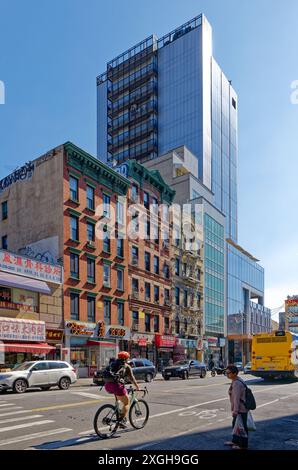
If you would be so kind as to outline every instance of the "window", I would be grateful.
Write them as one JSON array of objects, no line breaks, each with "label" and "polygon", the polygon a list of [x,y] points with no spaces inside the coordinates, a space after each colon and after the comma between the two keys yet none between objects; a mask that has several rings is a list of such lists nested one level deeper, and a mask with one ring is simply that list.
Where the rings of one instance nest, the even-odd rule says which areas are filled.
[{"label": "window", "polygon": [[103,266],[103,283],[104,287],[110,287],[110,266],[111,265],[105,264]]},{"label": "window", "polygon": [[95,225],[93,223],[87,222],[87,240],[90,242],[95,240]]},{"label": "window", "polygon": [[138,260],[139,252],[138,247],[134,246],[132,246],[132,264],[134,265],[138,265]]},{"label": "window", "polygon": [[180,276],[180,262],[178,258],[176,258],[175,261],[175,275]]},{"label": "window", "polygon": [[138,279],[134,278],[132,278],[132,290],[133,294],[137,294],[138,296],[139,290],[139,283]]},{"label": "window", "polygon": [[95,283],[95,260],[88,257],[87,260],[87,281],[91,283]]},{"label": "window", "polygon": [[171,278],[170,277],[170,270],[169,265],[165,263],[164,266],[164,277],[167,279]]},{"label": "window", "polygon": [[144,201],[144,205],[146,209],[149,209],[149,195],[148,193],[144,191],[143,196]]},{"label": "window", "polygon": [[74,201],[78,201],[78,179],[72,176],[71,175],[69,180],[70,188],[70,198]]},{"label": "window", "polygon": [[40,363],[36,363],[31,370],[38,371],[48,370],[49,368],[48,362],[38,362]]},{"label": "window", "polygon": [[87,185],[86,193],[87,199],[87,208],[91,210],[94,210],[94,190],[91,186]]},{"label": "window", "polygon": [[79,255],[74,253],[70,253],[70,271],[71,277],[75,278],[79,278]]},{"label": "window", "polygon": [[117,241],[117,256],[121,258],[123,258],[124,254],[124,243],[123,238],[119,238],[118,236]]},{"label": "window", "polygon": [[134,330],[137,330],[138,329],[139,317],[139,312],[137,311],[133,311],[132,314],[132,326]]},{"label": "window", "polygon": [[2,248],[3,250],[7,250],[8,248],[8,237],[9,236],[6,235],[2,236]]},{"label": "window", "polygon": [[169,289],[165,288],[164,291],[164,300],[166,305],[169,305],[170,303],[170,293]]},{"label": "window", "polygon": [[103,243],[103,251],[107,253],[110,253],[110,233],[107,231],[106,231],[104,236]]},{"label": "window", "polygon": [[164,320],[164,326],[166,331],[170,330],[169,329],[169,317],[165,317]]},{"label": "window", "polygon": [[78,230],[78,218],[74,216],[70,216],[70,231],[71,239],[77,241],[78,241],[79,237]]},{"label": "window", "polygon": [[117,308],[118,324],[122,326],[124,325],[124,303],[120,302],[117,303]]},{"label": "window", "polygon": [[154,318],[154,332],[159,332],[159,315],[155,315]]},{"label": "window", "polygon": [[117,207],[116,222],[119,224],[123,225],[124,223],[124,206],[122,202],[123,201],[117,200]]},{"label": "window", "polygon": [[159,257],[155,255],[154,258],[154,272],[155,274],[159,274]]},{"label": "window", "polygon": [[71,320],[79,320],[79,294],[70,292],[70,307],[71,313],[70,311],[71,316]]},{"label": "window", "polygon": [[123,271],[122,269],[118,269],[117,272],[117,289],[122,291],[124,290],[123,279]]},{"label": "window", "polygon": [[186,319],[184,321],[184,329],[186,333],[187,331],[187,329],[188,323]]},{"label": "window", "polygon": [[151,298],[151,287],[150,283],[146,282],[145,283],[145,300],[150,302]]},{"label": "window", "polygon": [[159,288],[158,286],[154,286],[154,302],[159,302]]},{"label": "window", "polygon": [[131,227],[132,225],[132,230],[137,233],[139,232],[139,212],[135,211],[132,216]]},{"label": "window", "polygon": [[88,318],[88,322],[94,323],[95,321],[95,298],[93,297],[87,297],[87,306]]},{"label": "window", "polygon": [[236,110],[236,101],[233,97],[232,100],[232,105]]},{"label": "window", "polygon": [[175,332],[176,334],[180,334],[180,323],[179,319],[176,319],[175,324]]},{"label": "window", "polygon": [[188,306],[188,294],[187,290],[184,290],[183,295],[183,306],[186,307]]},{"label": "window", "polygon": [[104,319],[105,323],[110,324],[111,322],[111,304],[110,300],[104,300]]},{"label": "window", "polygon": [[148,315],[146,312],[145,317],[145,330],[146,332],[150,332],[150,324],[151,322],[150,323],[151,318],[149,313]]},{"label": "window", "polygon": [[8,203],[9,202],[6,201],[2,202],[2,220],[3,220],[7,219],[8,215]]},{"label": "window", "polygon": [[110,196],[106,194],[103,194],[103,214],[104,216],[109,218],[110,216]]},{"label": "window", "polygon": [[175,301],[176,305],[180,305],[180,291],[179,287],[175,287]]},{"label": "window", "polygon": [[154,224],[153,227],[153,237],[155,244],[158,244],[159,242],[159,232],[158,225]]},{"label": "window", "polygon": [[138,188],[137,186],[133,184],[131,190],[131,197],[133,201],[137,201],[138,197]]},{"label": "window", "polygon": [[149,252],[145,252],[145,270],[150,271],[150,254]]},{"label": "window", "polygon": [[146,221],[146,236],[145,238],[149,240],[150,240],[150,222],[148,221]]},{"label": "window", "polygon": [[183,276],[186,276],[187,272],[187,264],[186,263],[182,263],[182,272]]}]

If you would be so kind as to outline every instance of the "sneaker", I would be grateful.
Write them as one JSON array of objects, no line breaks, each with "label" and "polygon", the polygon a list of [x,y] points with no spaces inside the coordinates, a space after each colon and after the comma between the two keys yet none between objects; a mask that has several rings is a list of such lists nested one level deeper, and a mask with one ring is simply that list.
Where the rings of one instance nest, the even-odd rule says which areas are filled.
[{"label": "sneaker", "polygon": [[127,420],[126,418],[122,418],[119,422],[119,427],[122,429],[126,429],[127,427]]}]

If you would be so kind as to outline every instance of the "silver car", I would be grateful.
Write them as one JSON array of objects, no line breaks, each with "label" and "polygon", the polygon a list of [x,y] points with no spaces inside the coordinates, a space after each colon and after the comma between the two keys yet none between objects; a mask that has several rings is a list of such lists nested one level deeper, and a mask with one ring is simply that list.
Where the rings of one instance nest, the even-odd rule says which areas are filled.
[{"label": "silver car", "polygon": [[11,371],[3,373],[0,372],[0,390],[7,390],[11,389],[17,393],[24,393],[29,388],[40,388],[43,390],[48,390],[53,386],[57,386],[63,390],[67,390],[72,383],[76,382],[77,378],[75,370],[71,365],[64,361],[46,361],[38,361],[26,362],[15,367]]}]

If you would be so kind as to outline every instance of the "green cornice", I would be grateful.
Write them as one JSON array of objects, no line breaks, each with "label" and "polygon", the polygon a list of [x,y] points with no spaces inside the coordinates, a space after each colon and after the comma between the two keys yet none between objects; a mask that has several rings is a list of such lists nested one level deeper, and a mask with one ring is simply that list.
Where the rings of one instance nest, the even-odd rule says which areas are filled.
[{"label": "green cornice", "polygon": [[69,166],[82,173],[85,177],[89,177],[108,188],[114,193],[121,195],[125,195],[130,185],[128,180],[99,160],[93,157],[89,154],[72,143],[70,142],[65,142],[64,147],[67,157],[67,162]]},{"label": "green cornice", "polygon": [[97,221],[91,218],[92,217],[85,216],[86,221],[92,224],[96,225],[97,222],[95,222]]},{"label": "green cornice", "polygon": [[79,294],[83,291],[80,289],[70,287],[68,288],[69,292],[70,292],[74,293]]},{"label": "green cornice", "polygon": [[88,297],[92,297],[96,298],[98,294],[93,292],[87,291],[86,290],[86,294]]},{"label": "green cornice", "polygon": [[80,255],[82,252],[83,251],[72,247],[68,247],[68,251],[74,254]]},{"label": "green cornice", "polygon": [[97,258],[97,256],[92,254],[88,252],[84,252],[84,253],[86,256],[87,257],[91,259],[96,260]]},{"label": "green cornice", "polygon": [[121,264],[117,263],[115,263],[115,267],[118,269],[125,270],[125,266]]},{"label": "green cornice", "polygon": [[115,297],[115,301],[117,301],[119,303],[123,303],[123,304],[127,301],[124,299]]},{"label": "green cornice", "polygon": [[67,212],[71,215],[72,215],[76,217],[80,217],[81,215],[81,213],[71,208],[67,208]]},{"label": "green cornice", "polygon": [[166,202],[170,204],[174,201],[175,191],[170,188],[164,180],[158,170],[150,170],[136,161],[137,160],[129,160],[124,163],[127,165],[128,173],[128,177],[135,179],[141,186],[145,180],[146,181],[158,190],[161,196],[161,200]]},{"label": "green cornice", "polygon": [[102,263],[108,265],[112,265],[113,264],[112,261],[108,260],[103,258],[102,261]]},{"label": "green cornice", "polygon": [[110,301],[114,298],[112,296],[104,295],[102,296],[103,300],[107,300]]}]

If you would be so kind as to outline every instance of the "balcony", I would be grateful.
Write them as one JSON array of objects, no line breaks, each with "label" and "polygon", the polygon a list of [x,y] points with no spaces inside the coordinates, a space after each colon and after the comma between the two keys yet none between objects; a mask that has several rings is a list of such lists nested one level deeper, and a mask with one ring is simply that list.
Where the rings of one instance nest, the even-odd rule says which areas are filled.
[{"label": "balcony", "polygon": [[148,117],[150,114],[157,113],[157,99],[153,99],[139,106],[136,106],[128,112],[117,118],[108,120],[108,127],[107,125],[109,135],[113,135],[117,131],[129,123],[130,125],[135,124],[140,121]]},{"label": "balcony", "polygon": [[111,153],[116,152],[118,148],[128,144],[132,145],[145,138],[150,136],[151,132],[156,131],[157,129],[157,119],[151,119],[145,122],[139,126],[129,131],[127,131],[111,139],[108,139],[108,151]]},{"label": "balcony", "polygon": [[139,291],[135,290],[134,290],[132,292],[131,298],[132,296],[132,299],[137,299],[138,301],[139,297]]},{"label": "balcony", "polygon": [[152,76],[157,75],[157,65],[154,61],[152,63],[142,68],[119,81],[115,83],[108,82],[108,99],[112,101],[116,99],[122,93],[128,89],[133,89],[149,80]]},{"label": "balcony", "polygon": [[119,163],[123,162],[128,159],[134,158],[138,160],[139,159],[148,155],[148,154],[157,155],[157,139],[151,139],[139,145],[131,148],[119,153],[112,156],[112,160],[114,160]]},{"label": "balcony", "polygon": [[120,77],[126,73],[130,70],[144,63],[153,55],[154,49],[153,44],[151,44],[141,50],[137,53],[133,54],[132,52],[127,52],[127,57],[123,60],[122,56],[111,61],[107,65],[107,77],[111,80],[116,79],[114,78]]},{"label": "balcony", "polygon": [[119,99],[119,100],[112,102],[108,102],[107,109],[108,107],[108,114],[109,118],[115,118],[119,113],[124,111],[127,107],[127,111],[134,105],[138,104],[139,105],[143,103],[151,97],[156,96],[157,90],[157,81],[155,80],[145,85],[138,89],[134,92]]}]

